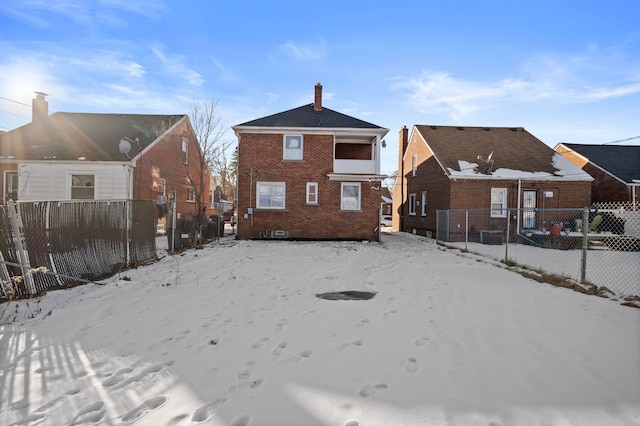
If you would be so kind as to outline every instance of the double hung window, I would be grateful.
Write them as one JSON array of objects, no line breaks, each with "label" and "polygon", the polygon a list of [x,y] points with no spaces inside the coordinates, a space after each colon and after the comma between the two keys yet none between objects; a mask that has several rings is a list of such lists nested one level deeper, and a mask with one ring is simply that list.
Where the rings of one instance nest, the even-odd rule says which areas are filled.
[{"label": "double hung window", "polygon": [[285,135],[283,143],[284,144],[283,151],[283,158],[286,160],[303,160],[303,139],[302,135]]},{"label": "double hung window", "polygon": [[262,209],[285,209],[285,199],[286,189],[285,182],[257,182],[256,187],[256,207]]},{"label": "double hung window", "polygon": [[507,188],[491,188],[491,217],[506,217],[507,215],[506,211],[507,205]]},{"label": "double hung window", "polygon": [[343,182],[341,186],[341,210],[361,210],[361,183],[355,183]]}]

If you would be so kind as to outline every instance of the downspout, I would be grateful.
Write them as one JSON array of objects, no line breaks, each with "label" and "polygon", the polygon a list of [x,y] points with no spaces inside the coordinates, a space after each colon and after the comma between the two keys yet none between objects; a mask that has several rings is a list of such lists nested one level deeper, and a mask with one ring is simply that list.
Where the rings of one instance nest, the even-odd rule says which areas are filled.
[{"label": "downspout", "polygon": [[517,207],[517,234],[520,234],[520,230],[521,210],[521,178],[518,178],[518,182]]}]

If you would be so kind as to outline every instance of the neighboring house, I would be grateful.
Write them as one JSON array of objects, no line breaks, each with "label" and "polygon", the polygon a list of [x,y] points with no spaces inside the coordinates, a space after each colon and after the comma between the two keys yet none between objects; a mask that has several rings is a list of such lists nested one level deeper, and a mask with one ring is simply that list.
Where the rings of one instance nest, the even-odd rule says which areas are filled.
[{"label": "neighboring house", "polygon": [[381,190],[382,191],[381,198],[381,214],[386,215],[391,215],[392,213],[392,196],[390,190],[386,187],[382,187]]},{"label": "neighboring house", "polygon": [[237,208],[238,220],[237,239],[267,238],[379,240],[380,189],[382,179],[386,177],[380,173],[380,146],[387,129],[326,108],[322,104],[322,86],[318,83],[315,87],[314,103],[233,126],[238,139]]},{"label": "neighboring house", "polygon": [[592,182],[591,202],[629,202],[637,205],[640,201],[640,146],[606,145],[592,145],[561,143],[555,147],[555,151],[566,158],[596,179]]},{"label": "neighboring house", "polygon": [[407,126],[400,130],[399,153],[399,171],[393,194],[393,228],[423,235],[435,235],[436,225],[436,210],[461,209],[491,209],[490,221],[497,228],[506,225],[506,208],[518,208],[527,209],[526,214],[521,213],[515,217],[517,230],[539,228],[546,226],[537,215],[536,209],[553,208],[581,208],[590,204],[590,191],[593,178],[522,128],[437,126],[415,125],[409,138]]},{"label": "neighboring house", "polygon": [[[0,163],[3,202],[9,199],[22,201],[101,200],[156,200],[160,205],[175,193],[179,217],[189,220],[196,212],[196,193],[200,188],[200,149],[187,115],[160,115],[73,113],[59,112],[49,115],[45,94],[39,92],[33,102],[33,122],[16,129],[0,134]],[[209,193],[208,169],[204,187],[205,194]]]}]

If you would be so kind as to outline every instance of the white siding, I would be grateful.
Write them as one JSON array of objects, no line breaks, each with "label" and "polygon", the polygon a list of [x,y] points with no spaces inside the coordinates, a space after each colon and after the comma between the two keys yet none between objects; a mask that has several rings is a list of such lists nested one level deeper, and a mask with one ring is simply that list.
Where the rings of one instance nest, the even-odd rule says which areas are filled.
[{"label": "white siding", "polygon": [[130,169],[127,163],[83,163],[79,162],[67,163],[53,163],[35,162],[19,164],[19,201],[26,201],[70,200],[70,174],[95,174],[95,199],[125,199],[130,198]]}]

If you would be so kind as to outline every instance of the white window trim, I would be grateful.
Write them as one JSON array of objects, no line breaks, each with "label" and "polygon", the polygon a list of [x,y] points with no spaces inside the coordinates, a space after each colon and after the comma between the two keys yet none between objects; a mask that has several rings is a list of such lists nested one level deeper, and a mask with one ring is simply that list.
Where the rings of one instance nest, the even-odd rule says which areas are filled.
[{"label": "white window trim", "polygon": [[[490,206],[491,212],[490,216],[497,218],[503,218],[507,217],[507,188],[491,188],[491,193]],[[501,193],[502,197],[501,208],[493,208],[494,200],[494,193]]]},{"label": "white window trim", "polygon": [[411,193],[410,195],[409,193],[409,200],[408,204],[409,210],[409,215],[414,216],[416,215],[416,199],[417,201],[416,195],[415,193]]},{"label": "white window trim", "polygon": [[422,191],[421,196],[421,216],[426,216],[427,197],[427,193],[426,191]]},{"label": "white window trim", "polygon": [[[283,160],[295,161],[299,161],[303,160],[304,156],[304,140],[303,135],[299,134],[284,134],[283,137]],[[300,139],[299,157],[293,158],[289,158],[287,155],[287,139],[294,137]]]},{"label": "white window trim", "polygon": [[[93,200],[97,199],[96,196],[96,174],[91,172],[81,172],[68,172],[68,187],[67,185],[68,192],[68,200]],[[89,199],[87,198],[73,198],[73,176],[93,176],[93,197]]]},{"label": "white window trim", "polygon": [[[256,209],[282,210],[286,208],[286,182],[280,182],[264,181],[262,182],[256,182]],[[282,206],[260,206],[260,187],[263,185],[278,185],[282,187],[283,199]]]},{"label": "white window trim", "polygon": [[[306,185],[306,203],[311,205],[315,205],[319,204],[318,193],[318,183],[316,182],[307,182]],[[310,197],[313,193],[315,196],[315,201],[310,201]],[[313,192],[310,191],[311,188],[315,188]]]},{"label": "white window trim", "polygon": [[[340,210],[345,211],[360,211],[361,209],[362,193],[361,182],[342,182],[341,187]],[[345,208],[344,201],[344,186],[358,186],[358,191],[357,204],[356,208]]]},{"label": "white window trim", "polygon": [[417,154],[414,154],[412,157],[412,175],[414,178],[417,174]]}]

